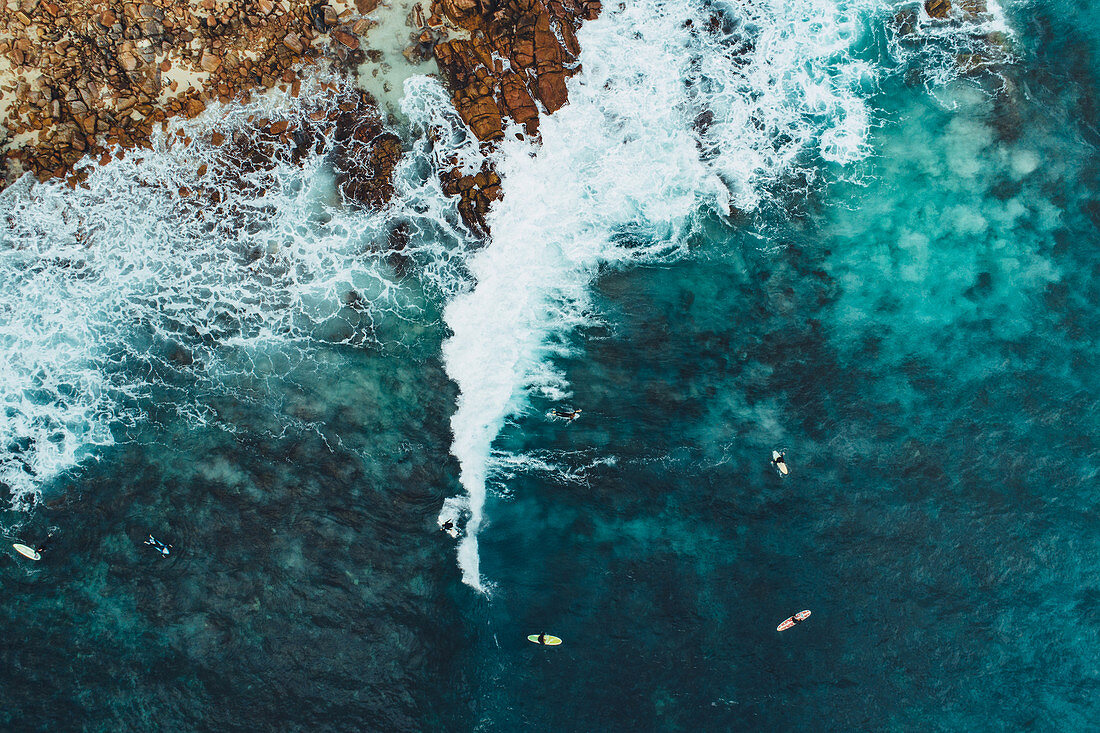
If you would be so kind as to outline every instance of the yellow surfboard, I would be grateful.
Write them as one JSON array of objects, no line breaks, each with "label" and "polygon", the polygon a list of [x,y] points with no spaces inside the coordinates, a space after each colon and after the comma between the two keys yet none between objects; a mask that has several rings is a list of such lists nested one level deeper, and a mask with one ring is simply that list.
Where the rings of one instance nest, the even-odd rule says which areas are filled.
[{"label": "yellow surfboard", "polygon": [[[554,646],[562,644],[562,640],[558,637],[546,634],[542,643],[549,646]],[[527,636],[528,640],[539,645],[539,634],[533,634]]]},{"label": "yellow surfboard", "polygon": [[16,543],[12,546],[17,552],[26,557],[35,561],[40,560],[41,555],[32,548],[22,544]]}]

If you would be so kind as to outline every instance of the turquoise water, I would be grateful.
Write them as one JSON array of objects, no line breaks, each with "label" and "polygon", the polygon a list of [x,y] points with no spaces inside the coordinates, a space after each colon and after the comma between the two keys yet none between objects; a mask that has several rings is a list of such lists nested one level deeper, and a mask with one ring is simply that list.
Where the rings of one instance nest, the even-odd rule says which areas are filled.
[{"label": "turquoise water", "polygon": [[[1021,3],[1005,7],[1016,59],[992,76],[941,78],[942,39],[905,62],[889,56],[888,13],[869,16],[852,58],[880,70],[851,87],[872,113],[860,157],[823,144],[772,176],[738,178],[736,145],[717,151],[734,210],[698,204],[686,224],[654,209],[611,227],[616,245],[645,256],[582,252],[564,265],[531,244],[529,262],[505,258],[504,285],[536,294],[535,317],[504,299],[484,317],[464,278],[469,269],[485,284],[509,229],[469,260],[453,213],[431,198],[428,154],[414,158],[394,211],[367,217],[332,204],[322,165],[261,207],[242,199],[256,231],[228,244],[216,281],[201,280],[182,240],[150,223],[167,255],[125,258],[117,269],[88,254],[116,297],[65,267],[18,279],[23,267],[3,270],[41,304],[106,302],[134,319],[89,318],[94,347],[59,325],[32,345],[39,390],[59,396],[77,376],[100,391],[93,402],[41,397],[56,433],[98,435],[72,465],[39,450],[32,431],[6,448],[40,498],[1,517],[10,541],[58,537],[37,565],[10,554],[0,565],[6,645],[0,645],[0,727],[25,730],[1090,730],[1098,718],[1100,520],[1096,518],[1097,231],[1100,226],[1095,93],[1100,21],[1087,3]],[[474,578],[436,522],[449,506],[465,521],[463,467],[487,466]],[[146,271],[162,261],[223,294],[218,333],[193,333],[153,317],[208,312]],[[296,244],[261,281],[233,277],[234,252],[269,239]],[[491,452],[478,456],[455,406],[477,392]],[[594,176],[585,190],[609,219],[635,191]],[[413,225],[407,263],[378,247],[395,216]],[[457,312],[487,336],[481,349],[454,344]],[[558,290],[526,290],[526,268],[572,278]],[[561,403],[584,407],[577,422],[548,421],[545,412]],[[814,611],[807,623],[778,635],[775,624],[802,607]],[[781,480],[768,462],[772,448],[785,449],[792,474]],[[33,208],[18,209],[25,243],[43,221]],[[559,648],[534,647],[524,637],[543,630],[565,639]],[[575,252],[563,218],[547,249]],[[167,559],[140,544],[149,532],[175,546]],[[678,237],[674,253],[651,245],[660,236]],[[454,366],[463,354],[480,359],[481,371]],[[604,231],[588,222],[577,230],[596,241]],[[34,321],[9,310],[9,326]]]}]

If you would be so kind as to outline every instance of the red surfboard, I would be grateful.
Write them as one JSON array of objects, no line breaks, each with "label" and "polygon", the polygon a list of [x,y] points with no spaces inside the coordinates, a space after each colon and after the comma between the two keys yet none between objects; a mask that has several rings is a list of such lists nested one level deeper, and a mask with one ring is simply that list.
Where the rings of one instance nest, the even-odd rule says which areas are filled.
[{"label": "red surfboard", "polygon": [[811,614],[811,610],[804,610],[788,618],[778,625],[777,631],[783,631],[792,627],[809,617]]}]

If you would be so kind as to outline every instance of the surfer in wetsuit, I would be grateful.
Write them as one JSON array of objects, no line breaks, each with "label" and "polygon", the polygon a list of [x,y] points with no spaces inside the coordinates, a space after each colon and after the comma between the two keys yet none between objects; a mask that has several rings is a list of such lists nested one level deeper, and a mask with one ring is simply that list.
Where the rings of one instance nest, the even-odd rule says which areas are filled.
[{"label": "surfer in wetsuit", "polygon": [[440,531],[445,532],[449,532],[453,530],[454,526],[453,521],[447,519],[440,527]]},{"label": "surfer in wetsuit", "polygon": [[569,421],[572,421],[576,419],[582,411],[581,409],[571,410],[563,410],[555,409],[551,411],[554,416],[565,419]]},{"label": "surfer in wetsuit", "polygon": [[785,453],[781,453],[772,459],[772,463],[782,472],[782,469],[787,467],[786,466],[784,458]]},{"label": "surfer in wetsuit", "polygon": [[538,643],[542,645],[545,645],[545,633],[540,633],[538,637]]}]

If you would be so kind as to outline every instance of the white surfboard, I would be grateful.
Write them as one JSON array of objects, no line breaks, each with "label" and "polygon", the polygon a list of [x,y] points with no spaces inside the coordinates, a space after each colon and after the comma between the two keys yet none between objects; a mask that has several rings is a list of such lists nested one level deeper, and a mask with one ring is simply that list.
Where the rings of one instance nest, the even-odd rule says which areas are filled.
[{"label": "white surfboard", "polygon": [[779,461],[783,457],[780,452],[773,450],[773,461],[781,475],[788,475],[789,470],[785,460]]},{"label": "white surfboard", "polygon": [[28,546],[18,543],[14,543],[13,547],[17,552],[26,557],[35,561],[40,560],[40,554],[32,548]]}]

